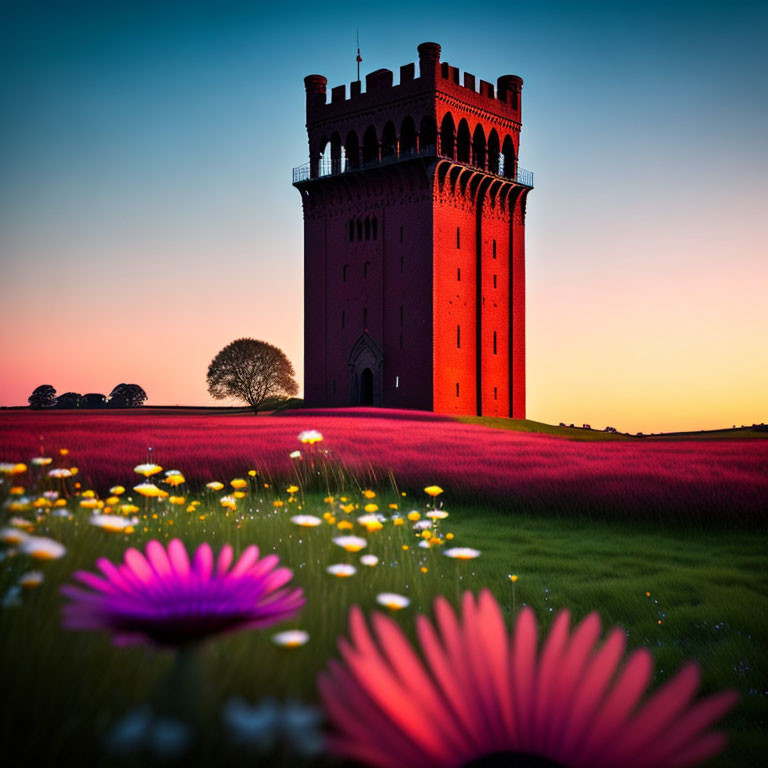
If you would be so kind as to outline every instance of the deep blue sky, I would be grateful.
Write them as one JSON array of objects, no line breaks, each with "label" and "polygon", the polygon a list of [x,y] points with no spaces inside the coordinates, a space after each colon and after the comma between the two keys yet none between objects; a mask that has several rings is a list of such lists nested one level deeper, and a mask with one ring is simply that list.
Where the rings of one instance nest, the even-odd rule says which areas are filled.
[{"label": "deep blue sky", "polygon": [[[306,161],[303,76],[316,72],[327,76],[331,86],[355,79],[355,30],[359,27],[364,73],[413,61],[418,43],[432,39],[443,46],[443,59],[488,81],[508,72],[524,77],[521,164],[537,174],[528,217],[529,415],[545,420],[584,421],[641,429],[759,420],[760,392],[768,388],[768,361],[758,348],[768,330],[759,302],[765,298],[768,153],[768,4],[755,2],[297,3],[111,2],[0,2],[0,242],[4,276],[0,290],[0,349],[7,373],[0,378],[0,405],[22,402],[41,376],[61,390],[110,389],[118,380],[143,380],[153,402],[207,402],[203,375],[208,360],[230,339],[247,334],[278,343],[301,369],[301,214],[298,194],[290,186],[290,168]],[[173,353],[175,376],[157,363],[162,351]]]}]

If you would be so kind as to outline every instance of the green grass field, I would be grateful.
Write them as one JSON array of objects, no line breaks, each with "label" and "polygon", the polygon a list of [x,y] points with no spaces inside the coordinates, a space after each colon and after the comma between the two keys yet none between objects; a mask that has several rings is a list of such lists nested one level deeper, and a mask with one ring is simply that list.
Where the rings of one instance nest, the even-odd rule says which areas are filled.
[{"label": "green grass field", "polygon": [[[765,568],[768,535],[764,532],[666,527],[565,518],[534,519],[506,510],[450,505],[450,488],[443,497],[450,517],[441,523],[442,534],[455,534],[451,544],[478,548],[483,553],[475,560],[458,562],[442,556],[440,547],[422,550],[412,529],[387,523],[381,531],[363,534],[381,563],[344,580],[329,575],[324,568],[331,562],[357,562],[359,557],[329,543],[336,526],[301,529],[287,520],[299,511],[321,515],[331,508],[316,494],[275,509],[271,490],[254,489],[235,512],[225,513],[214,494],[205,494],[198,510],[143,500],[141,521],[132,535],[105,532],[88,524],[89,512],[70,501],[71,521],[44,515],[34,530],[64,543],[68,550],[64,558],[40,565],[47,578],[41,587],[23,592],[20,604],[0,610],[3,711],[0,726],[7,754],[20,755],[12,765],[148,764],[148,756],[106,760],[101,749],[104,733],[125,714],[158,696],[171,668],[171,654],[144,647],[115,648],[104,634],[67,632],[59,627],[61,603],[58,588],[78,568],[92,570],[99,555],[118,561],[129,545],[142,547],[148,539],[182,537],[189,549],[205,540],[217,548],[230,541],[238,553],[251,542],[278,553],[306,591],[308,603],[298,618],[285,626],[305,628],[312,637],[306,646],[286,651],[269,641],[276,628],[215,639],[200,652],[196,701],[202,737],[183,765],[254,765],[254,754],[228,741],[219,716],[224,702],[237,695],[253,704],[268,695],[314,702],[316,674],[335,653],[336,637],[345,631],[347,610],[355,602],[372,611],[377,593],[391,590],[411,597],[412,604],[395,617],[411,633],[415,613],[429,610],[436,594],[445,594],[454,602],[462,590],[490,586],[510,617],[524,603],[533,606],[543,628],[558,609],[568,607],[577,620],[596,609],[606,629],[617,623],[628,631],[628,647],[649,646],[656,657],[656,684],[664,680],[689,657],[700,660],[705,692],[736,686],[743,696],[740,706],[724,723],[732,735],[732,746],[714,766],[758,766],[766,748],[768,657],[768,579]],[[10,557],[6,546],[0,588],[3,595],[30,566],[23,556]],[[376,498],[383,513],[392,514],[389,503],[425,511],[426,499],[401,499],[394,491]],[[298,758],[277,749],[267,764],[296,765]],[[349,497],[363,505],[358,488]],[[507,577],[514,572],[519,578],[514,587]],[[343,520],[337,498],[334,514]]]}]

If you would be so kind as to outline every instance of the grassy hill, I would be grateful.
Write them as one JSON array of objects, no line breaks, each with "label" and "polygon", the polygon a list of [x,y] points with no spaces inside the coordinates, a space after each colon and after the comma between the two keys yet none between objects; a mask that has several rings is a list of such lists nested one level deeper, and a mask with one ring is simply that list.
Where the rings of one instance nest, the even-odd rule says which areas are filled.
[{"label": "grassy hill", "polygon": [[464,423],[475,424],[492,428],[549,435],[584,441],[634,440],[651,438],[656,439],[682,439],[686,440],[697,439],[768,439],[768,428],[764,425],[756,425],[727,429],[647,434],[639,436],[622,433],[611,433],[593,429],[587,429],[575,427],[557,426],[527,419],[520,419],[468,416],[458,416],[457,420]]}]

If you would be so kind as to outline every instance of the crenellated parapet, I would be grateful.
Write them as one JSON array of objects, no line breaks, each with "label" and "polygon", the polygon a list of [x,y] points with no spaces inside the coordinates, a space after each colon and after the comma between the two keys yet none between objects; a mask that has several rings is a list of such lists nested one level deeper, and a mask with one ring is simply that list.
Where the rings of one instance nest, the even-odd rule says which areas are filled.
[{"label": "crenellated parapet", "polygon": [[418,68],[412,63],[400,67],[399,82],[395,85],[393,70],[379,69],[365,76],[365,91],[360,81],[334,87],[328,94],[326,77],[316,74],[305,77],[307,127],[309,144],[308,178],[315,178],[416,156],[441,156],[477,166],[492,173],[512,177],[516,173],[521,121],[521,99],[522,79],[514,75],[501,75],[494,84],[476,77],[440,60],[441,47],[428,41],[420,45]]}]

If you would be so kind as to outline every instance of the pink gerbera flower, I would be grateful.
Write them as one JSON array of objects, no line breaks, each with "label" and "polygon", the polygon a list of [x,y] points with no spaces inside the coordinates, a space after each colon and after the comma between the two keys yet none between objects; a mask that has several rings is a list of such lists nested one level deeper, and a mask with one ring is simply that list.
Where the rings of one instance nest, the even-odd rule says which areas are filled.
[{"label": "pink gerbera flower", "polygon": [[113,633],[115,643],[123,644],[147,641],[161,646],[183,646],[195,643],[212,635],[247,628],[265,627],[293,616],[305,603],[301,588],[284,588],[293,575],[289,569],[276,567],[280,559],[274,554],[260,559],[257,546],[248,546],[232,569],[233,551],[229,544],[223,547],[215,564],[211,547],[206,543],[199,546],[191,562],[183,543],[175,538],[166,548],[156,539],[146,545],[146,557],[134,547],[126,551],[123,564],[115,565],[103,557],[96,562],[103,575],[79,571],[74,576],[90,590],[70,585],[62,587],[62,592],[72,600],[63,609],[65,626],[74,629],[103,629]]},{"label": "pink gerbera flower", "polygon": [[339,639],[342,662],[332,661],[319,680],[320,695],[336,731],[331,743],[336,754],[374,766],[400,768],[411,766],[548,766],[641,768],[691,766],[708,758],[724,747],[725,735],[705,731],[737,701],[735,692],[725,692],[694,702],[700,672],[692,662],[648,699],[640,701],[652,677],[652,656],[645,648],[634,651],[619,669],[625,650],[626,632],[615,628],[598,649],[601,622],[594,612],[571,631],[569,611],[560,611],[539,650],[536,619],[530,607],[521,610],[511,635],[507,632],[500,607],[487,589],[476,599],[468,591],[463,597],[463,616],[459,619],[443,597],[435,602],[436,629],[424,615],[416,619],[423,661],[391,617],[374,613],[371,633],[358,606],[350,614],[350,639]]}]

